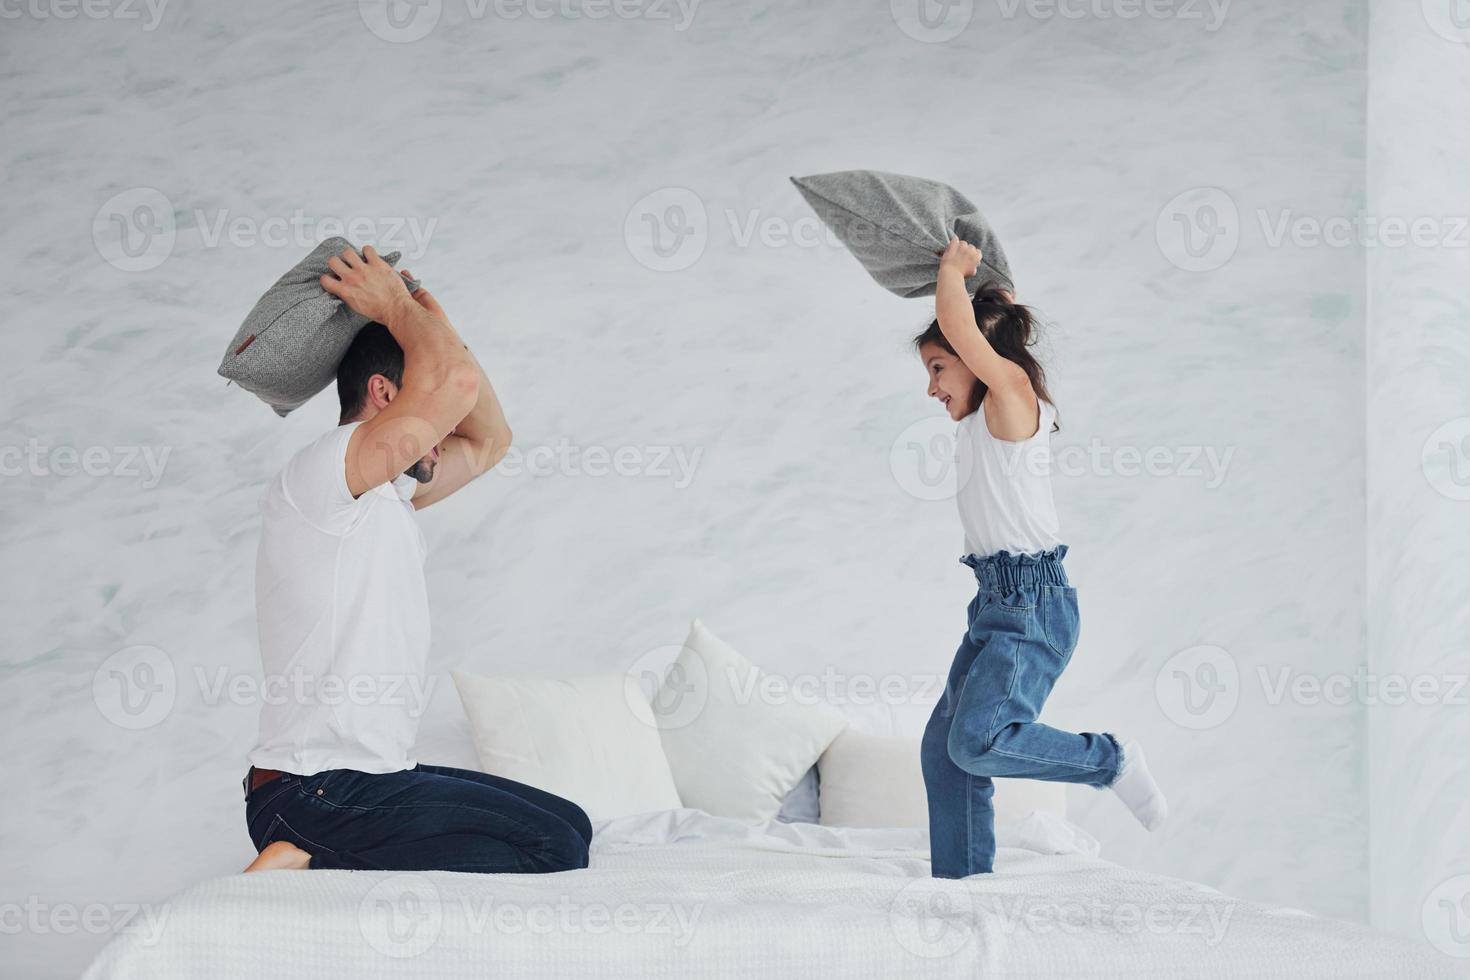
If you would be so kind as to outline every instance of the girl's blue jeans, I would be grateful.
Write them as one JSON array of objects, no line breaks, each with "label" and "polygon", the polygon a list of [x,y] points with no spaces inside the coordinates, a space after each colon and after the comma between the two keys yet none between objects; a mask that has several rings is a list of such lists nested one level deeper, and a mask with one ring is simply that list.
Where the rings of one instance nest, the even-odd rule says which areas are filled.
[{"label": "girl's blue jeans", "polygon": [[1024,778],[1105,786],[1115,780],[1123,758],[1117,740],[1110,734],[1065,732],[1037,722],[1039,712],[1076,647],[1079,631],[1076,591],[1069,584],[1061,562],[1068,548],[1062,544],[1052,551],[1020,556],[1003,551],[989,556],[968,555],[960,560],[973,569],[980,588],[968,607],[968,627],[952,665],[945,689],[927,724],[920,752],[928,802],[933,876],[953,879],[992,871],[995,851],[993,777]]}]

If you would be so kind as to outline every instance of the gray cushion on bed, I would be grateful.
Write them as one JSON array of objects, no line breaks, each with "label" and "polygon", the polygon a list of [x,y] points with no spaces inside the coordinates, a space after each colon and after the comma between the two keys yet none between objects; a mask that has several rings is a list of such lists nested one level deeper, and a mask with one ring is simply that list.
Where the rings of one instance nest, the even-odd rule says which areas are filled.
[{"label": "gray cushion on bed", "polygon": [[817,823],[820,817],[819,802],[819,772],[814,764],[809,768],[800,781],[785,797],[776,818],[780,822],[792,823],[796,822]]},{"label": "gray cushion on bed", "polygon": [[934,295],[939,256],[952,236],[966,240],[980,249],[983,259],[975,277],[966,281],[971,293],[987,284],[1015,291],[1008,264],[1000,243],[975,205],[950,186],[927,179],[867,170],[852,170],[790,179],[814,210],[878,283],[903,298]]},{"label": "gray cushion on bed", "polygon": [[[357,333],[369,321],[322,288],[319,278],[328,272],[328,260],[350,246],[344,238],[334,237],[322,241],[310,254],[285,274],[260,298],[228,345],[218,373],[258,396],[283,418],[333,382],[340,361]],[[381,256],[389,265],[396,265],[401,256],[397,251]],[[405,280],[406,289],[417,290],[418,280]]]}]

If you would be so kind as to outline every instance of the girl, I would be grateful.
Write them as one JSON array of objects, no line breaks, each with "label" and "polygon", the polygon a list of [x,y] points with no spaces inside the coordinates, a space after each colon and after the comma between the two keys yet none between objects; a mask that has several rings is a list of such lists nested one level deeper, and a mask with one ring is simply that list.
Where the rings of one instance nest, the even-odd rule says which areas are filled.
[{"label": "girl", "polygon": [[914,341],[929,376],[928,394],[942,402],[957,423],[958,503],[968,565],[978,579],[978,591],[968,608],[968,628],[953,662],[945,691],[928,722],[922,742],[921,761],[928,799],[933,876],[953,879],[993,871],[993,777],[1017,777],[1110,787],[1149,831],[1162,824],[1168,808],[1135,741],[1121,743],[1113,734],[1071,734],[1036,722],[1042,705],[1072,655],[1079,633],[1076,593],[1062,568],[1067,546],[1061,543],[1049,479],[1049,437],[1058,417],[1046,387],[1044,370],[1029,351],[1035,328],[1032,313],[1005,290],[984,287],[971,299],[964,281],[975,274],[981,257],[974,245],[952,240],[939,261],[935,321]]}]

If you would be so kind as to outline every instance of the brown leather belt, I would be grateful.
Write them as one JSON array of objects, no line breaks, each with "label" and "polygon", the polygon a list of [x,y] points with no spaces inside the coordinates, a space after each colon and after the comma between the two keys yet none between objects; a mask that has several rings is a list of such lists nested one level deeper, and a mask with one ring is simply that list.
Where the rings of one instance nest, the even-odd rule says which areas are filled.
[{"label": "brown leather belt", "polygon": [[250,777],[250,791],[252,792],[265,784],[285,774],[280,771],[269,769],[261,769],[252,767]]}]

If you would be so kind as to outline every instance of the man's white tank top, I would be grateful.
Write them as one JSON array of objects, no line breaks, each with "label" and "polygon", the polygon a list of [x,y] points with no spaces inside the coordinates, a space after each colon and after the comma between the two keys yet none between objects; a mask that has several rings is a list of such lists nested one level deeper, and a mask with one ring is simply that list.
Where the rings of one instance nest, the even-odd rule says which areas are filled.
[{"label": "man's white tank top", "polygon": [[965,553],[984,556],[1003,551],[1022,555],[1051,550],[1061,543],[1050,478],[1051,465],[1050,434],[1058,412],[1049,402],[1039,400],[1039,426],[1030,438],[1016,442],[997,439],[988,431],[983,406],[958,423],[956,453],[958,486],[957,503],[964,534]]}]

